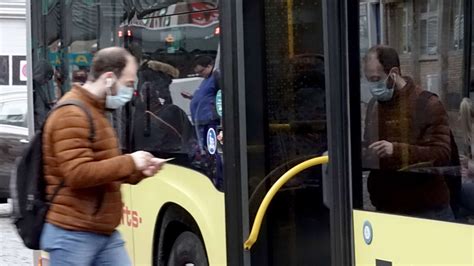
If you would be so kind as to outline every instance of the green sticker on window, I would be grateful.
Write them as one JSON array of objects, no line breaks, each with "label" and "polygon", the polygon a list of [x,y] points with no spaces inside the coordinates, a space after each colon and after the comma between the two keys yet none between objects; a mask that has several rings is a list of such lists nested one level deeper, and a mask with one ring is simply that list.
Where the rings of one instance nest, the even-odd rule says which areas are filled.
[{"label": "green sticker on window", "polygon": [[221,118],[222,116],[222,92],[223,91],[219,90],[216,95],[216,99],[215,104],[216,102],[216,109],[217,113]]}]

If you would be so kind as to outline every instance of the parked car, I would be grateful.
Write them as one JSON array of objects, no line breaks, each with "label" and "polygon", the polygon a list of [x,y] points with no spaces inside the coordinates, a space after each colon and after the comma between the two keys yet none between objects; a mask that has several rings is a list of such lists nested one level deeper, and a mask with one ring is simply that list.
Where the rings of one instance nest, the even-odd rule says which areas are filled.
[{"label": "parked car", "polygon": [[4,93],[0,92],[0,203],[5,203],[9,196],[9,185],[11,172],[14,166],[15,160],[22,152],[28,142],[27,108],[27,96],[26,91],[22,92],[10,92]]}]

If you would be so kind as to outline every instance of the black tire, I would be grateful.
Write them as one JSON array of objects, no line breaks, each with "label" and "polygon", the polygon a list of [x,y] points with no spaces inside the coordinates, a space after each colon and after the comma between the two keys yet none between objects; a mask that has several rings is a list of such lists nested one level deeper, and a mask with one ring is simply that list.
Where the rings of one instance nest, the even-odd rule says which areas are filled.
[{"label": "black tire", "polygon": [[208,266],[207,258],[204,246],[202,242],[198,236],[193,233],[189,231],[185,231],[178,236],[174,242],[170,253],[169,258],[167,265],[170,266],[184,266],[190,264],[196,266]]}]

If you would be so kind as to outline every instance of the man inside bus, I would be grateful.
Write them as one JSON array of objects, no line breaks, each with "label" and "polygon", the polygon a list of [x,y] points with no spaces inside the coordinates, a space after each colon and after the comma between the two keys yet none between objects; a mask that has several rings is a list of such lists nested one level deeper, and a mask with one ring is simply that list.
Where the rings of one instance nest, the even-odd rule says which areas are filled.
[{"label": "man inside bus", "polygon": [[198,131],[197,133],[200,144],[203,149],[206,145],[206,139],[208,130],[213,127],[214,131],[220,123],[220,119],[217,113],[215,105],[215,99],[218,89],[219,91],[218,84],[214,75],[213,76],[214,64],[213,59],[208,56],[198,56],[194,61],[193,66],[194,68],[194,72],[204,79],[201,83],[199,87],[193,95],[191,95],[183,91],[182,96],[191,100],[190,108],[191,110],[191,118]]},{"label": "man inside bus", "polygon": [[48,83],[52,78],[54,73],[54,69],[48,61],[43,59],[41,59],[34,63],[33,80],[34,104],[34,113],[35,129],[40,129],[46,118],[48,112],[50,111],[52,103],[52,98],[50,94]]},{"label": "man inside bus", "polygon": [[[201,151],[209,150],[207,146],[207,141],[209,130],[213,129],[215,133],[220,123],[220,118],[217,112],[216,105],[216,95],[219,90],[218,73],[214,68],[214,60],[208,56],[197,56],[193,63],[194,72],[204,79],[193,95],[191,95],[183,91],[182,96],[191,100],[190,107],[192,120],[195,127],[198,140]],[[215,153],[212,157],[216,159],[216,173],[213,179],[214,184],[219,188],[222,188],[223,184],[222,165],[222,161],[219,154]],[[216,144],[216,142],[211,136],[209,140]]]},{"label": "man inside bus", "polygon": [[[402,75],[398,53],[392,48],[386,46],[378,45],[370,49],[364,59],[364,72],[369,84],[367,88],[373,96],[367,108],[363,144],[363,163],[365,168],[371,170],[367,183],[371,201],[378,211],[445,220],[455,219],[450,204],[450,192],[442,174],[422,174],[413,172],[421,166],[438,167],[450,165],[451,150],[450,131],[447,112],[436,95],[425,92],[415,84],[413,79]],[[424,96],[426,100],[420,100]]]},{"label": "man inside bus", "polygon": [[[44,128],[43,151],[45,180],[47,185],[46,192],[48,198],[56,195],[52,201],[41,237],[41,249],[49,252],[51,265],[132,265],[124,247],[124,242],[116,229],[122,218],[122,204],[120,188],[122,183],[136,184],[146,177],[152,176],[158,172],[164,161],[154,157],[149,152],[139,151],[130,154],[122,155],[118,145],[117,137],[105,114],[105,110],[119,108],[131,99],[133,92],[133,85],[136,79],[137,65],[133,57],[125,49],[116,47],[100,50],[94,57],[87,82],[83,85],[75,84],[70,91],[59,102],[70,100],[79,101],[91,113],[93,128],[85,111],[74,105],[66,106],[55,110],[48,118]],[[91,131],[94,137],[90,138]]]}]

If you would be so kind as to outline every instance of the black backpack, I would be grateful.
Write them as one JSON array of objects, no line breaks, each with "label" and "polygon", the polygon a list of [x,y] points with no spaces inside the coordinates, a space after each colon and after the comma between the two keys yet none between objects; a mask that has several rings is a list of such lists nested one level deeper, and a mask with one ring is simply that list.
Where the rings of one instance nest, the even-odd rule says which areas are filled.
[{"label": "black backpack", "polygon": [[[60,185],[56,188],[51,198],[46,199],[46,183],[44,179],[42,149],[44,123],[42,128],[38,130],[21,157],[17,158],[16,162],[16,166],[12,173],[11,180],[11,196],[13,200],[13,220],[18,232],[26,247],[37,250],[40,250],[40,239],[46,216],[50,206],[50,202],[52,202],[59,191],[64,184],[64,180],[62,180]],[[49,112],[48,116],[55,110],[65,106],[74,105],[82,109],[87,115],[91,129],[89,138],[92,142],[95,137],[95,133],[93,121],[90,111],[85,107],[81,101],[72,99],[63,101],[57,105]]]}]

